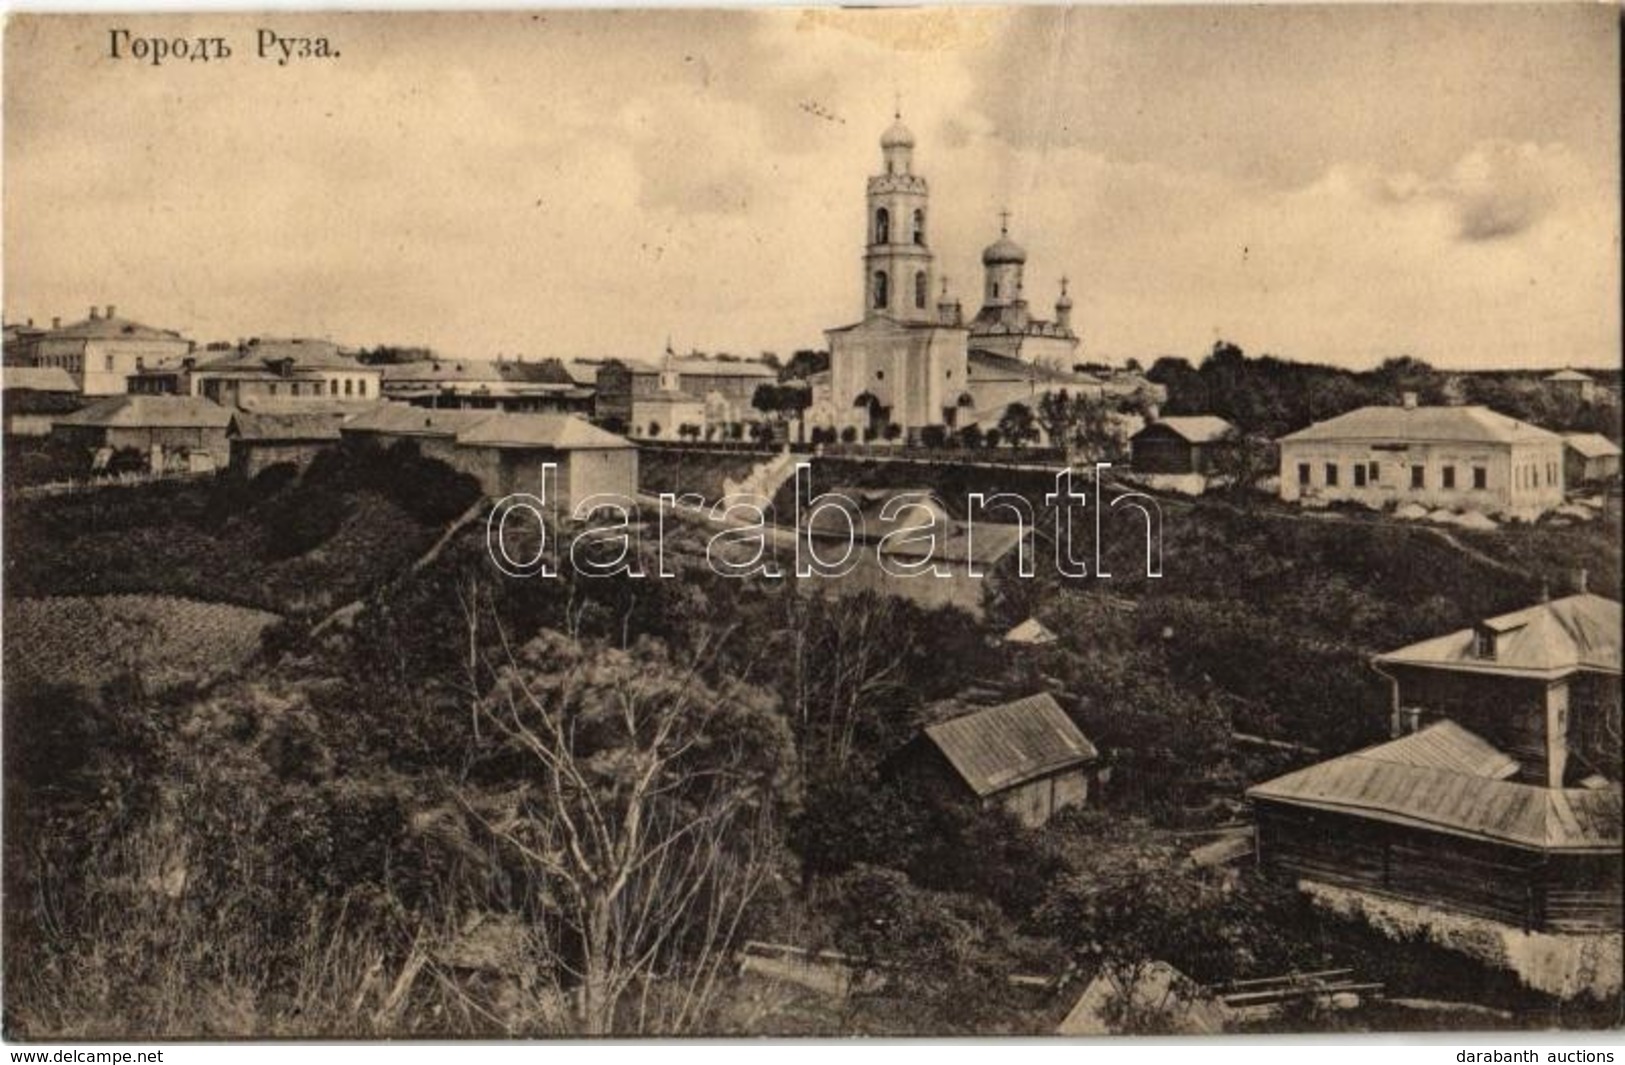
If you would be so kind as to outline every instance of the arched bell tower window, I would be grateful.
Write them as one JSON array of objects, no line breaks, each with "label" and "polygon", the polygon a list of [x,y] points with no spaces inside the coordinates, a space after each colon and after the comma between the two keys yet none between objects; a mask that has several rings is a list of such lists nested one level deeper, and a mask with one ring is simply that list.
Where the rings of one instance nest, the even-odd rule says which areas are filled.
[{"label": "arched bell tower window", "polygon": [[923,209],[916,209],[913,213],[913,233],[912,238],[914,244],[922,246],[926,244],[925,227],[925,213]]},{"label": "arched bell tower window", "polygon": [[882,206],[875,211],[875,236],[874,243],[879,244],[889,243],[890,233],[889,235],[890,218],[889,211]]},{"label": "arched bell tower window", "polygon": [[915,274],[914,283],[914,306],[919,309],[925,308],[927,304],[928,288],[928,280],[925,271],[920,271]]},{"label": "arched bell tower window", "polygon": [[873,305],[875,309],[886,309],[889,303],[889,276],[883,269],[875,272],[873,280]]}]

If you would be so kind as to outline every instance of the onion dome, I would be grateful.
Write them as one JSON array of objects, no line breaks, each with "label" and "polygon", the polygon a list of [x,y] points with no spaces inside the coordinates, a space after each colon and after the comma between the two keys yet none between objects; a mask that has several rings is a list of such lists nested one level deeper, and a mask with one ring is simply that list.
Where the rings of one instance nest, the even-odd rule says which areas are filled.
[{"label": "onion dome", "polygon": [[913,148],[915,144],[914,136],[907,126],[898,118],[884,133],[881,140],[882,149],[905,148]]},{"label": "onion dome", "polygon": [[1027,257],[1026,250],[1005,235],[1001,235],[1000,239],[985,248],[981,259],[985,266],[1005,264],[1024,264]]}]

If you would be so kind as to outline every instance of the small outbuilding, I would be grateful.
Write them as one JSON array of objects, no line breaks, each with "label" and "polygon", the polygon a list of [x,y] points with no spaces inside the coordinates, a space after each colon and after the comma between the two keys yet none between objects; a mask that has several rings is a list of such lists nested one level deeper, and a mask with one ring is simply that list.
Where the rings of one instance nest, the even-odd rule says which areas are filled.
[{"label": "small outbuilding", "polygon": [[327,413],[267,413],[236,411],[227,428],[231,469],[251,478],[272,465],[291,464],[300,470],[308,466],[321,451],[337,444],[341,440],[340,427],[344,416]]},{"label": "small outbuilding", "polygon": [[53,419],[72,412],[84,406],[86,401],[68,372],[60,367],[40,367],[6,366],[0,374],[0,407],[3,411],[4,436],[45,436],[50,433]]},{"label": "small outbuilding", "polygon": [[1209,415],[1167,417],[1146,425],[1130,438],[1131,466],[1136,474],[1208,474],[1213,472],[1215,454],[1234,446],[1240,437],[1236,428],[1224,419]]},{"label": "small outbuilding", "polygon": [[1098,781],[1099,753],[1050,695],[1039,693],[930,724],[902,754],[903,771],[922,787],[950,800],[969,801],[982,809],[1003,808],[1029,827],[1041,827],[1063,808],[1085,805]]},{"label": "small outbuilding", "polygon": [[1604,481],[1619,476],[1621,449],[1618,444],[1597,433],[1564,433],[1565,475],[1566,484],[1571,487]]}]

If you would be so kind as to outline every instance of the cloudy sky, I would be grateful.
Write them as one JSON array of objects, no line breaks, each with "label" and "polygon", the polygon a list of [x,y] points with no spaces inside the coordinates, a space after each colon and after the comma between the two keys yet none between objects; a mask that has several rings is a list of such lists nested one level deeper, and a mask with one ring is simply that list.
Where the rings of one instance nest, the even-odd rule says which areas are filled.
[{"label": "cloudy sky", "polygon": [[[1620,359],[1619,21],[1606,6],[942,9],[451,15],[13,18],[5,35],[4,250],[6,318],[80,318],[91,302],[205,340],[264,334],[326,335],[350,344],[424,343],[460,356],[655,354],[666,344],[743,353],[823,345],[822,330],[859,316],[864,185],[896,99],[917,137],[916,168],[930,179],[939,269],[974,308],[981,247],[996,237],[1000,208],[1012,211],[1012,235],[1029,248],[1028,298],[1048,305],[1062,273],[1071,276],[1087,356],[1109,359],[1203,353],[1221,336],[1253,351],[1358,367],[1403,352],[1446,366],[1611,365]],[[113,25],[144,35],[228,37],[231,61],[153,66],[107,56]],[[253,56],[256,28],[331,39],[340,58],[278,66]]]}]

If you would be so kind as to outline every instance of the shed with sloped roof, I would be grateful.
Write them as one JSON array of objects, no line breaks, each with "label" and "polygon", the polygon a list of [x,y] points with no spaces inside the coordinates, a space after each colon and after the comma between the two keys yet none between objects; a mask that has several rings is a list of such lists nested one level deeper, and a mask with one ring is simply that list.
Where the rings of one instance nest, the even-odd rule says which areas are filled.
[{"label": "shed with sloped roof", "polygon": [[[902,771],[920,786],[940,798],[970,802],[983,809],[1002,808],[1028,827],[1041,827],[1063,808],[1084,805],[1098,785],[1099,753],[1049,693],[1042,693],[948,717],[927,726],[897,761]],[[941,704],[927,711],[929,717],[959,709],[955,704]]]}]

